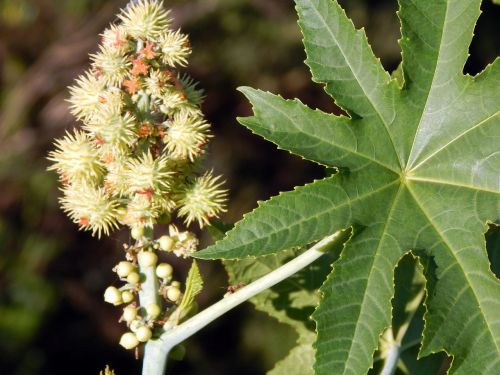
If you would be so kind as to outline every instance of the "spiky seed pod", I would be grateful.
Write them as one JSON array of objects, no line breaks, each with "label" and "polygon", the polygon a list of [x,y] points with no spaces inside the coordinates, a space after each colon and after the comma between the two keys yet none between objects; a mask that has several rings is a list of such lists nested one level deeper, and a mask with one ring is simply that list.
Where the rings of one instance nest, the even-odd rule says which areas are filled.
[{"label": "spiky seed pod", "polygon": [[107,49],[111,50],[115,50],[122,55],[124,55],[132,49],[131,43],[127,39],[128,36],[125,28],[121,25],[110,25],[101,35],[100,33],[102,45]]},{"label": "spiky seed pod", "polygon": [[168,84],[161,92],[161,96],[155,99],[155,103],[161,112],[168,116],[172,116],[178,112],[179,108],[187,104],[187,99],[183,92],[174,86]]},{"label": "spiky seed pod", "polygon": [[158,41],[162,53],[161,57],[163,62],[170,67],[185,66],[187,65],[187,59],[192,52],[190,47],[189,42],[187,35],[181,33],[179,29],[175,31],[169,31],[161,35]]},{"label": "spiky seed pod", "polygon": [[64,195],[60,200],[63,209],[73,221],[79,225],[80,229],[91,230],[93,235],[100,237],[102,233],[109,235],[110,230],[118,227],[117,220],[117,212],[118,202],[110,197],[104,188],[89,186],[82,184],[76,184],[74,185],[68,185],[63,191]]},{"label": "spiky seed pod", "polygon": [[165,88],[168,84],[168,78],[165,73],[156,69],[150,70],[149,76],[144,79],[145,85],[145,89],[146,93],[150,95],[154,98],[160,98]]},{"label": "spiky seed pod", "polygon": [[129,202],[127,206],[127,211],[125,215],[122,220],[123,224],[128,225],[132,227],[138,226],[151,227],[156,223],[156,220],[160,214],[158,209],[145,194],[135,194]]},{"label": "spiky seed pod", "polygon": [[83,122],[87,123],[91,121],[95,116],[99,116],[102,111],[115,114],[121,114],[123,110],[124,106],[124,100],[122,91],[116,87],[109,87],[101,96],[99,100],[100,104],[98,105],[96,110],[92,117]]},{"label": "spiky seed pod", "polygon": [[127,165],[127,177],[130,194],[141,194],[147,196],[150,200],[153,193],[168,192],[173,172],[170,171],[166,154],[154,159],[149,149],[147,153],[143,153],[140,157],[130,160]]},{"label": "spiky seed pod", "polygon": [[105,177],[104,184],[107,191],[111,194],[116,195],[121,197],[125,195],[128,188],[128,184],[126,168],[127,168],[126,163],[124,158],[120,158],[113,160],[106,164],[107,170],[108,172]]},{"label": "spiky seed pod", "polygon": [[220,180],[220,176],[213,177],[212,172],[206,172],[203,176],[195,178],[192,184],[186,185],[183,191],[180,192],[179,205],[180,203],[179,215],[185,218],[186,225],[190,225],[193,221],[197,221],[201,228],[209,223],[209,219],[213,217],[217,217],[221,212],[225,212],[225,203],[227,199],[227,190],[220,187],[224,184]]},{"label": "spiky seed pod", "polygon": [[134,38],[146,40],[155,40],[160,34],[164,33],[170,23],[169,12],[164,9],[162,1],[152,0],[140,0],[126,7],[118,17],[122,21],[122,25],[128,34]]},{"label": "spiky seed pod", "polygon": [[210,125],[201,117],[193,117],[183,111],[174,115],[173,119],[164,123],[167,128],[163,139],[166,149],[172,157],[186,159],[193,161],[202,154],[202,148],[211,136],[209,133]]},{"label": "spiky seed pod", "polygon": [[57,171],[65,183],[76,183],[83,182],[92,185],[97,184],[103,176],[104,171],[104,167],[97,154],[97,149],[95,141],[87,134],[79,130],[74,130],[72,134],[66,131],[66,135],[61,139],[55,141],[56,150],[50,152],[48,159],[55,163],[47,169]]},{"label": "spiky seed pod", "polygon": [[71,113],[79,120],[86,120],[92,117],[101,104],[102,98],[106,90],[106,81],[100,77],[98,77],[87,71],[85,74],[79,76],[76,80],[76,85],[69,87],[70,94],[71,96],[69,100]]},{"label": "spiky seed pod", "polygon": [[120,86],[128,73],[130,62],[126,56],[119,51],[101,46],[100,50],[98,53],[90,55],[92,61],[92,65],[96,71],[97,74],[105,81],[107,85],[114,86]]},{"label": "spiky seed pod", "polygon": [[93,134],[102,144],[106,145],[111,149],[117,152],[128,150],[130,146],[134,144],[138,137],[135,130],[136,126],[136,119],[129,113],[121,114],[111,108],[106,108],[95,115],[90,123],[84,126],[84,129]]},{"label": "spiky seed pod", "polygon": [[183,88],[184,93],[188,100],[190,104],[192,104],[195,108],[200,106],[203,102],[204,98],[204,90],[197,88],[198,84],[193,78],[186,74],[185,74],[178,78],[178,79]]}]

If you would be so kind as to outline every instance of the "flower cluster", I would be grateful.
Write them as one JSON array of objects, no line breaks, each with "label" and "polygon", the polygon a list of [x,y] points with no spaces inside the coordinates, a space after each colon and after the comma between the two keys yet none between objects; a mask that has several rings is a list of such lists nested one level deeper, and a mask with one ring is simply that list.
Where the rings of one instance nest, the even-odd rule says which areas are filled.
[{"label": "flower cluster", "polygon": [[71,97],[69,101],[72,114],[83,123],[82,129],[69,132],[55,143],[56,149],[48,155],[53,164],[48,169],[57,170],[63,185],[61,203],[71,219],[83,229],[89,230],[95,235],[107,234],[121,224],[131,228],[152,227],[160,218],[171,217],[175,213],[188,225],[196,221],[201,227],[225,210],[226,190],[221,188],[220,177],[214,177],[212,172],[198,174],[200,161],[206,152],[206,145],[211,136],[210,127],[200,110],[203,93],[189,76],[180,74],[177,69],[186,66],[191,50],[187,37],[178,30],[171,30],[169,13],[158,0],[140,0],[122,10],[118,21],[102,33],[102,41],[97,53],[91,55],[91,68],[79,77],[70,89]]},{"label": "flower cluster", "polygon": [[[124,245],[126,260],[119,262],[113,270],[124,284],[119,288],[110,285],[104,292],[104,301],[116,306],[124,304],[122,316],[120,320],[125,322],[130,330],[121,336],[120,345],[127,349],[134,349],[141,343],[146,342],[152,338],[155,328],[161,326],[176,316],[174,313],[182,300],[181,283],[173,279],[173,268],[169,263],[159,262],[158,252],[174,253],[178,256],[188,257],[197,248],[198,240],[192,233],[179,231],[175,226],[170,225],[169,235],[165,235],[156,240],[149,240],[141,229],[132,230],[132,236],[138,240],[135,245]],[[140,269],[153,268],[159,284],[157,292],[160,297],[157,303],[151,303],[146,306],[141,306],[136,296],[141,289],[141,278]]]}]

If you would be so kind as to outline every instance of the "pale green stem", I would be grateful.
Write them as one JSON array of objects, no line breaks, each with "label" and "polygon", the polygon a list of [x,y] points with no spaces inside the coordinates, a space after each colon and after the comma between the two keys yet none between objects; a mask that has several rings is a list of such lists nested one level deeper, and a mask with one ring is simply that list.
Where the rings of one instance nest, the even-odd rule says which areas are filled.
[{"label": "pale green stem", "polygon": [[300,255],[284,265],[219,301],[178,326],[172,327],[165,327],[165,332],[157,339],[149,341],[146,346],[145,355],[143,365],[143,375],[163,375],[166,364],[168,354],[172,348],[185,340],[222,315],[261,292],[277,284],[305,267],[309,265],[320,257],[331,247],[335,244],[341,243],[346,240],[341,231],[339,231],[334,234],[325,238]]},{"label": "pale green stem", "polygon": [[[159,283],[155,271],[155,266],[147,267],[141,267],[139,263],[139,270],[141,277],[141,283],[139,293],[139,300],[141,308],[141,315],[146,316],[146,309],[149,304],[157,304],[158,306],[162,306],[160,296],[158,291],[159,289]],[[166,363],[166,361],[160,361],[160,362],[149,360],[152,356],[154,358],[158,357],[157,348],[146,344],[144,352],[143,371],[144,374],[163,374]],[[147,238],[152,238],[152,233],[146,233]]]},{"label": "pale green stem", "polygon": [[400,348],[400,343],[395,341],[393,345],[389,351],[387,352],[384,364],[384,366],[380,374],[381,375],[393,375],[397,368],[398,360],[399,362]]},{"label": "pale green stem", "polygon": [[396,339],[392,343],[392,347],[387,351],[385,359],[383,368],[380,375],[392,375],[396,371],[400,355],[404,350],[401,345],[404,337],[417,310],[425,295],[425,291],[422,287],[422,289],[415,297],[408,306],[411,310],[411,312],[408,316],[406,320],[399,330]]}]

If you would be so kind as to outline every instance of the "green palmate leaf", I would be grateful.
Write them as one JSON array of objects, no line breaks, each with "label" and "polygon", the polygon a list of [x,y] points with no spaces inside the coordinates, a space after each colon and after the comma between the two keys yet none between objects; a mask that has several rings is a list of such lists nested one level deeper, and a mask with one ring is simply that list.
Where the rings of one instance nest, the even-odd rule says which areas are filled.
[{"label": "green palmate leaf", "polygon": [[240,120],[243,125],[282,148],[330,168],[337,168],[338,173],[270,199],[235,225],[223,240],[198,253],[198,257],[231,259],[274,253],[293,246],[302,246],[344,228],[357,224],[363,227],[348,243],[321,289],[323,297],[313,316],[317,323],[316,359],[315,368],[318,374],[365,374],[372,365],[380,334],[392,323],[391,300],[394,294],[394,270],[401,258],[411,250],[431,266],[425,268],[427,287],[425,321],[420,357],[443,351],[453,357],[451,374],[500,374],[500,283],[490,269],[484,239],[489,223],[500,223],[500,59],[474,77],[462,74],[479,11],[481,0],[399,0],[402,31],[401,43],[403,59],[400,70],[393,80],[374,56],[363,31],[356,30],[335,0],[295,0],[309,65],[314,81],[325,84],[325,89],[350,116],[338,117],[309,109],[297,100],[290,100],[249,88],[241,89],[254,106],[254,116]]}]

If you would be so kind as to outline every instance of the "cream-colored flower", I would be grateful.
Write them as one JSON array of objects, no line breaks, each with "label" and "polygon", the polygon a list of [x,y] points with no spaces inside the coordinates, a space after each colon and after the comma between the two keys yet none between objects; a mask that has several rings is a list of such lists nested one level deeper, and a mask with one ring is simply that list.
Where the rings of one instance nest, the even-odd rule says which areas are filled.
[{"label": "cream-colored flower", "polygon": [[192,232],[186,231],[181,231],[174,225],[169,225],[169,235],[174,241],[172,250],[176,256],[185,258],[189,257],[194,253],[195,253],[199,244],[199,241],[196,236]]}]

